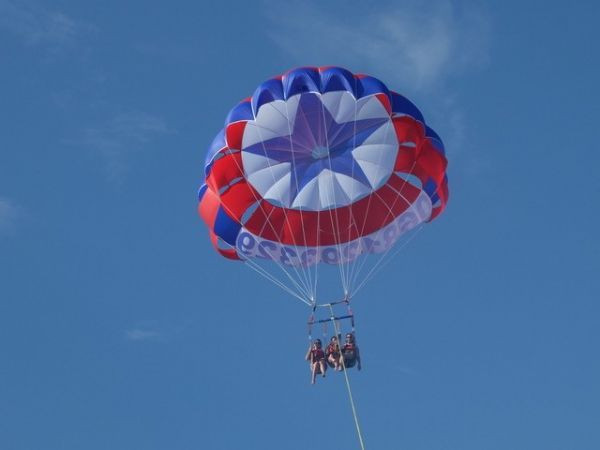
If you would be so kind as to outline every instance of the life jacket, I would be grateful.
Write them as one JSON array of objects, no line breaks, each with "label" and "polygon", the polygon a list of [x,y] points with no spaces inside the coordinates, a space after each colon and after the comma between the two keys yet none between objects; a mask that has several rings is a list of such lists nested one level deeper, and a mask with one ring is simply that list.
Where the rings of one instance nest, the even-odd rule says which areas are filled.
[{"label": "life jacket", "polygon": [[356,345],[353,343],[346,343],[345,345],[344,343],[343,352],[346,353],[355,353],[356,349]]},{"label": "life jacket", "polygon": [[322,349],[313,349],[311,350],[312,362],[323,360],[325,357],[325,355]]},{"label": "life jacket", "polygon": [[340,351],[339,346],[339,345],[331,343],[327,346],[326,354],[339,354]]}]

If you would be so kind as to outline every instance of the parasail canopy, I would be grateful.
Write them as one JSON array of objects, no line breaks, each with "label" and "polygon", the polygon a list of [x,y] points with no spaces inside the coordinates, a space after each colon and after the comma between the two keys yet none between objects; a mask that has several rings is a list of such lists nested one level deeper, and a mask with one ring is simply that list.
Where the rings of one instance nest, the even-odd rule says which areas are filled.
[{"label": "parasail canopy", "polygon": [[[310,304],[315,301],[318,266],[322,264],[339,266],[345,296],[350,293],[362,267],[357,261],[363,256],[371,254],[386,256],[398,241],[410,231],[435,218],[444,210],[448,197],[445,150],[440,137],[426,124],[422,114],[407,98],[390,90],[377,78],[352,73],[340,67],[298,68],[262,83],[253,94],[231,110],[209,149],[205,163],[205,179],[199,191],[199,212],[208,227],[211,239],[217,251],[227,258],[245,261],[263,275],[272,278],[285,288],[295,287],[295,295]],[[279,280],[263,263],[275,264],[293,284]]]}]

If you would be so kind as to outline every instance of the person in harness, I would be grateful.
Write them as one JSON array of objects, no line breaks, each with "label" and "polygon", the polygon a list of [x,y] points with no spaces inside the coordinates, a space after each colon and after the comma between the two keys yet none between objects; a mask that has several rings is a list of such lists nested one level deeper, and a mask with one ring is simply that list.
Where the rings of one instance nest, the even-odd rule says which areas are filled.
[{"label": "person in harness", "polygon": [[327,347],[325,353],[327,361],[330,367],[333,367],[337,371],[341,371],[342,369],[341,361],[340,356],[341,356],[338,337],[338,336],[331,336],[330,342]]},{"label": "person in harness", "polygon": [[342,357],[343,359],[343,368],[349,368],[354,367],[356,364],[358,370],[361,370],[361,362],[359,349],[355,341],[354,335],[351,333],[347,333],[345,337],[345,342],[341,349],[342,355],[340,359],[340,364],[342,364]]},{"label": "person in harness", "polygon": [[322,374],[323,377],[325,377],[327,368],[326,361],[325,353],[322,349],[322,344],[320,339],[316,339],[309,348],[305,357],[306,360],[310,362],[311,372],[311,383],[315,384],[317,374]]}]

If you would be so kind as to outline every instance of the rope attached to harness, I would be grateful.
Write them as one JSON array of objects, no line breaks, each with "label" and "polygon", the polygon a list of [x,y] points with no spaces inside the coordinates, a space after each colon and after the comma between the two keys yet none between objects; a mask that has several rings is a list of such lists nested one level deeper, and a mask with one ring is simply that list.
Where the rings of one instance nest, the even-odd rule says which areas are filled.
[{"label": "rope attached to harness", "polygon": [[[362,436],[361,430],[355,405],[348,376],[344,358],[341,349],[341,343],[337,342],[340,347],[341,360],[347,389],[356,428],[361,450],[365,450],[364,442]],[[329,306],[331,314],[331,320],[333,324],[335,333],[338,336],[340,336],[340,330],[334,314],[333,308],[331,304]]]}]

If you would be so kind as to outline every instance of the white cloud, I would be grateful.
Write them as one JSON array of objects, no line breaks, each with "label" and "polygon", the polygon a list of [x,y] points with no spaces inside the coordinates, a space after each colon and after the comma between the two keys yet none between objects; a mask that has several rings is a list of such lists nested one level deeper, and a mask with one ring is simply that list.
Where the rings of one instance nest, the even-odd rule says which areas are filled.
[{"label": "white cloud", "polygon": [[165,336],[164,331],[160,329],[158,322],[155,320],[145,320],[137,323],[131,328],[125,331],[125,339],[133,341],[160,341],[164,340]]},{"label": "white cloud", "polygon": [[181,338],[189,327],[193,325],[193,322],[187,320],[176,324],[167,324],[154,320],[144,320],[136,323],[129,329],[125,330],[124,335],[125,339],[138,342],[143,341],[166,342]]},{"label": "white cloud", "polygon": [[105,158],[108,168],[110,178],[117,182],[126,170],[127,164],[127,155],[138,150],[160,136],[171,132],[162,118],[147,113],[135,111],[118,114],[105,122],[84,130],[83,137],[79,142],[97,151]]},{"label": "white cloud", "polygon": [[31,45],[39,45],[62,46],[73,42],[78,34],[91,27],[75,20],[64,13],[46,9],[33,2],[21,0],[0,0],[0,29],[11,33]]},{"label": "white cloud", "polygon": [[152,340],[156,340],[161,338],[161,333],[155,330],[144,329],[140,328],[134,328],[125,332],[126,337],[128,340],[137,341]]},{"label": "white cloud", "polygon": [[411,368],[398,365],[397,365],[393,367],[393,371],[394,370],[402,374],[412,376],[417,375],[417,371]]},{"label": "white cloud", "polygon": [[349,2],[344,5],[312,1],[295,4],[293,14],[286,10],[286,5],[269,0],[263,3],[265,14],[271,23],[267,35],[288,57],[291,66],[306,65],[339,65],[352,71],[371,74],[381,79],[391,88],[417,101],[429,124],[442,136],[450,157],[454,161],[456,156],[481,159],[469,145],[468,124],[471,119],[461,106],[460,96],[451,83],[469,71],[480,69],[489,62],[490,21],[485,11],[475,4],[461,4],[448,0],[390,2],[387,6],[380,3],[377,7],[368,8]]},{"label": "white cloud", "polygon": [[355,8],[350,15],[348,9],[340,8],[330,11],[323,6],[314,2],[301,3],[294,6],[293,14],[288,13],[282,3],[265,3],[265,12],[270,21],[269,37],[284,51],[304,64],[343,65],[353,71],[363,71],[384,79],[392,86],[412,90],[429,89],[445,81],[450,76],[487,61],[488,21],[482,12],[474,8],[459,9],[447,0],[426,2],[411,2],[400,5],[376,8]]},{"label": "white cloud", "polygon": [[10,232],[13,229],[19,213],[17,206],[12,202],[5,198],[0,197],[0,233]]},{"label": "white cloud", "polygon": [[105,148],[109,149],[118,148],[130,144],[141,144],[146,143],[153,139],[156,135],[165,134],[169,131],[163,119],[144,112],[134,111],[124,113],[120,113],[105,123],[98,127],[91,127],[86,130],[86,137],[91,144],[98,148]]}]

